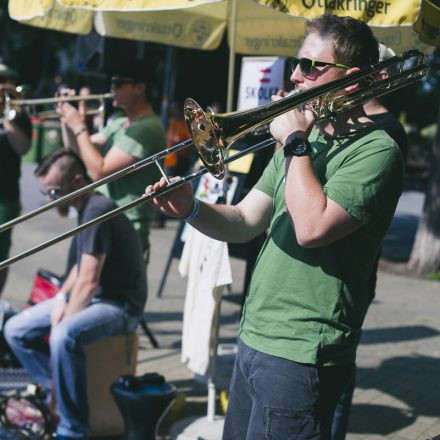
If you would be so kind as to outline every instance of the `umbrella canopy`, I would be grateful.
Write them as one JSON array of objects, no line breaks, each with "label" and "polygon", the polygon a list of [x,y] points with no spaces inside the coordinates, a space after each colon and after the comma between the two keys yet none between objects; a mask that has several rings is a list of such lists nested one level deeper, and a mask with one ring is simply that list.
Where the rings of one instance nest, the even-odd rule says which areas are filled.
[{"label": "umbrella canopy", "polygon": [[67,0],[45,0],[38,2],[31,0],[9,0],[9,13],[10,17],[23,23],[45,28],[81,34],[87,34],[94,25],[99,35],[133,40],[155,42],[180,47],[213,50],[219,46],[227,28],[230,47],[235,44],[235,52],[241,54],[290,56],[299,48],[304,32],[304,20],[290,16],[278,11],[260,6],[252,0],[134,0],[129,2],[117,0],[95,1]]},{"label": "umbrella canopy", "polygon": [[430,54],[436,46],[440,46],[440,0],[410,0],[388,1],[340,0],[336,1],[332,0],[254,0],[259,4],[264,5],[297,18],[312,19],[326,12],[342,16],[350,16],[368,23],[379,41],[399,52],[416,48]]},{"label": "umbrella canopy", "polygon": [[31,0],[9,0],[9,13],[12,18],[37,26],[69,32],[84,34],[90,32],[94,20],[95,28],[100,35],[144,41],[151,41],[181,47],[211,50],[218,47],[227,28],[229,45],[234,47],[234,52],[243,54],[288,56],[296,52],[304,34],[304,19],[313,18],[325,12],[341,15],[349,15],[368,23],[379,40],[397,52],[417,48],[427,53],[432,52],[433,48],[440,45],[440,5],[438,0],[401,0],[397,1],[331,0],[159,0],[42,0],[38,2]]},{"label": "umbrella canopy", "polygon": [[45,28],[83,34],[89,33],[93,24],[98,34],[104,36],[160,43],[180,47],[208,50],[215,50],[219,45],[227,29],[230,49],[228,83],[227,110],[232,110],[233,84],[235,65],[235,54],[289,56],[296,53],[302,41],[305,28],[305,21],[259,5],[252,0],[135,0],[129,2],[120,0],[85,1],[79,0],[44,0],[38,3],[31,0],[9,0],[9,13],[10,17],[23,23]]},{"label": "umbrella canopy", "polygon": [[41,0],[9,0],[9,13],[12,18],[31,25],[81,34],[89,33],[93,25],[99,35],[160,43],[180,47],[212,50],[218,47],[227,29],[230,49],[228,83],[227,111],[232,110],[233,85],[235,54],[290,56],[298,51],[305,32],[305,19],[313,18],[327,11],[341,15],[351,15],[368,23],[379,40],[399,53],[414,48],[430,53],[439,42],[440,9],[429,0],[369,1],[359,0],[167,0]]},{"label": "umbrella canopy", "polygon": [[43,0],[36,2],[32,0],[10,0],[8,4],[9,15],[12,19],[37,27],[83,35],[90,33],[93,27],[93,12],[89,10],[69,8],[64,7],[53,0]]}]

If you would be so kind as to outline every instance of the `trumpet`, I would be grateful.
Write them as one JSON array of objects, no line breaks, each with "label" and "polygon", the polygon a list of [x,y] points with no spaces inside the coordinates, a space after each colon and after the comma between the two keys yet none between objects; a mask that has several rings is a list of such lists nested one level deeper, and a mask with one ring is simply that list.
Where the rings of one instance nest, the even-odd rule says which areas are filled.
[{"label": "trumpet", "polygon": [[[240,137],[265,124],[287,111],[303,106],[312,106],[317,121],[330,119],[367,101],[393,91],[417,81],[427,74],[429,69],[425,62],[424,56],[420,51],[412,50],[364,68],[359,71],[314,88],[288,96],[278,101],[249,110],[222,114],[206,113],[197,102],[189,98],[184,103],[184,114],[191,139],[157,153],[30,212],[1,225],[0,232],[37,215],[82,195],[97,187],[150,165],[155,164],[166,178],[166,174],[158,162],[165,156],[191,146],[195,147],[204,167],[173,182],[168,181],[168,185],[164,188],[142,196],[138,199],[126,205],[104,214],[90,221],[0,263],[0,270],[11,264],[76,234],[81,231],[111,218],[150,199],[158,197],[209,172],[218,179],[224,178],[226,165],[246,155],[275,144],[275,140],[270,137],[227,158],[226,153],[231,145]],[[361,89],[345,95],[336,95],[342,89],[358,83],[369,84]],[[391,69],[388,78],[375,80],[378,73],[384,69]]]},{"label": "trumpet", "polygon": [[5,119],[9,120],[13,120],[17,115],[17,114],[21,112],[21,108],[17,107],[13,102],[21,97],[24,92],[24,86],[20,85],[13,87],[4,87],[0,89],[0,108],[2,111]]},{"label": "trumpet", "polygon": [[[52,105],[64,102],[95,101],[98,101],[99,105],[98,109],[94,110],[90,110],[85,114],[100,114],[102,119],[103,117],[105,109],[105,100],[115,98],[113,93],[67,96],[48,98],[26,99],[22,99],[23,90],[23,86],[18,86],[15,88],[8,88],[0,89],[0,111],[6,119],[11,120],[17,117],[17,115],[21,113],[23,108],[28,107],[35,107],[43,105]],[[59,115],[54,111],[45,111],[36,114],[43,119],[51,118]]]}]

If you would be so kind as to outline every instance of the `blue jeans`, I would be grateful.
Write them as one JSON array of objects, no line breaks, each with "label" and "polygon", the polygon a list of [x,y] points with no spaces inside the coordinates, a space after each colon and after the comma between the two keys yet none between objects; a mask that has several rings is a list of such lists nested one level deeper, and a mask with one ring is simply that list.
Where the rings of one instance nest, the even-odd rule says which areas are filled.
[{"label": "blue jeans", "polygon": [[21,312],[8,320],[4,330],[5,338],[21,363],[35,381],[42,384],[47,391],[53,390],[60,419],[57,428],[57,434],[82,439],[87,439],[89,426],[88,411],[86,360],[84,346],[117,334],[123,334],[132,331],[138,324],[141,315],[134,316],[128,313],[125,307],[120,304],[110,301],[93,300],[85,309],[60,322],[50,333],[49,346],[42,340],[50,331],[50,313],[55,299],[50,299]]},{"label": "blue jeans", "polygon": [[239,340],[238,351],[230,386],[230,394],[223,435],[223,440],[292,440],[315,439],[330,439],[330,431],[333,414],[337,401],[352,373],[354,364],[350,364],[332,367],[318,367],[307,364],[302,364],[256,351]]}]

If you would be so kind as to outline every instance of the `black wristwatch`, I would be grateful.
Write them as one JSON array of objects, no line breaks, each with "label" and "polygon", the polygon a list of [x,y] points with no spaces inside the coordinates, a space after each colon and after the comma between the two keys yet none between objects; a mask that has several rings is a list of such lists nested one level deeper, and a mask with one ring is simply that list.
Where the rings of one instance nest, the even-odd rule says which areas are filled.
[{"label": "black wristwatch", "polygon": [[289,136],[287,139],[285,144],[283,148],[284,156],[286,158],[292,156],[303,156],[307,155],[311,153],[311,145],[308,141],[302,137],[298,136]]}]

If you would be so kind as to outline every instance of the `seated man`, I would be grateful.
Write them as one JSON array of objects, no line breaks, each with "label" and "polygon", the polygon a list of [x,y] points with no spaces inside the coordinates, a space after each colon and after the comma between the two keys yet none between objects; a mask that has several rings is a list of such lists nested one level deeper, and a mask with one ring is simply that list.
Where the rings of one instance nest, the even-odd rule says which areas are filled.
[{"label": "seated man", "polygon": [[[128,333],[136,327],[142,315],[146,299],[146,271],[140,242],[130,221],[123,215],[119,215],[104,222],[86,229],[78,234],[72,242],[75,261],[59,293],[55,297],[23,311],[9,320],[5,328],[5,336],[13,351],[29,374],[47,390],[52,389],[60,419],[57,428],[57,439],[86,439],[88,434],[88,417],[85,345],[118,334]],[[79,158],[71,151],[59,149],[46,156],[35,172],[49,199],[54,199],[85,186],[86,182],[85,168]],[[91,192],[72,200],[70,204],[78,210],[78,223],[82,224],[115,208],[115,203],[105,196]],[[49,333],[50,355],[47,345],[37,343]]]}]

